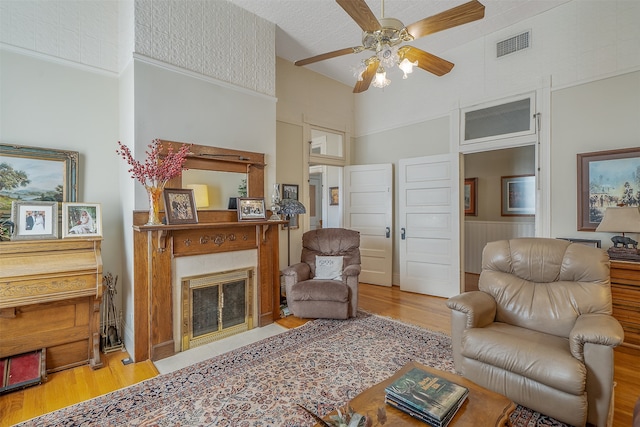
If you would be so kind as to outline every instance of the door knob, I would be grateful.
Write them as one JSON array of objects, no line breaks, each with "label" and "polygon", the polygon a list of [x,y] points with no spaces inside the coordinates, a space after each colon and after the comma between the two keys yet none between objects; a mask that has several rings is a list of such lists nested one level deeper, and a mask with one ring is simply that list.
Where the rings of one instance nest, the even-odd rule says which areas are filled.
[{"label": "door knob", "polygon": [[385,232],[386,238],[390,238],[390,227],[386,227],[386,234]]},{"label": "door knob", "polygon": [[405,228],[401,228],[401,239],[404,240],[405,240],[406,235],[406,231]]}]

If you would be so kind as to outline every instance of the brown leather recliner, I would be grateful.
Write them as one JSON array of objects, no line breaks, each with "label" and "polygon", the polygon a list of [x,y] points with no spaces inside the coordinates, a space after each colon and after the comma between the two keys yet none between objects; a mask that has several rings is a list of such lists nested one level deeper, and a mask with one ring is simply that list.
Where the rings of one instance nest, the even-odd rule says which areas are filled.
[{"label": "brown leather recliner", "polygon": [[[287,303],[290,310],[294,315],[303,318],[328,318],[343,319],[356,316],[358,303],[358,280],[361,269],[361,261],[359,248],[360,240],[360,232],[339,228],[326,228],[306,232],[303,236],[303,245],[300,263],[295,264],[282,271],[284,278]],[[321,269],[316,265],[316,256],[327,257],[342,257],[337,259],[340,266],[335,277],[326,277],[319,274]]]},{"label": "brown leather recliner", "polygon": [[623,342],[623,331],[618,321],[613,317],[608,254],[603,250],[563,240],[539,238],[522,238],[488,243],[483,252],[479,291],[468,292],[450,298],[447,303],[452,312],[452,341],[455,369],[465,377],[485,387],[508,397],[517,403],[572,425],[584,426],[586,422],[601,427],[611,424],[613,405],[614,348]]}]

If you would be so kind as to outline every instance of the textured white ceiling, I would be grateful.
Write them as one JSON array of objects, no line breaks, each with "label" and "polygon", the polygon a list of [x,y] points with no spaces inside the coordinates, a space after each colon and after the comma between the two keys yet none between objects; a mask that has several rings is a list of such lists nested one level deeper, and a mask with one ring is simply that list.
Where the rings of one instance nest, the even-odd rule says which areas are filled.
[{"label": "textured white ceiling", "polygon": [[[276,24],[276,55],[292,62],[309,57],[347,47],[361,46],[362,30],[334,0],[229,0],[241,7]],[[485,17],[481,20],[450,29],[415,40],[410,44],[446,59],[447,50],[507,27],[571,0],[479,0],[485,7]],[[405,26],[464,3],[468,0],[384,0],[384,17],[391,17],[401,20]],[[356,82],[351,69],[361,60],[369,56],[372,52],[364,52],[359,54],[341,56],[305,66],[310,69],[351,86]],[[381,17],[381,0],[366,0],[372,12],[379,18]]]}]

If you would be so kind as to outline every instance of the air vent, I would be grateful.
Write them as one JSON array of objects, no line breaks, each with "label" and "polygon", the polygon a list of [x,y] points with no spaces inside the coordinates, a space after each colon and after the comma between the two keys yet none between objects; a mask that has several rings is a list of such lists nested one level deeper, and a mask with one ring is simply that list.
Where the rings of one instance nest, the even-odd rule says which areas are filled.
[{"label": "air vent", "polygon": [[532,32],[528,31],[504,40],[497,43],[497,58],[528,48],[530,45],[530,33]]}]

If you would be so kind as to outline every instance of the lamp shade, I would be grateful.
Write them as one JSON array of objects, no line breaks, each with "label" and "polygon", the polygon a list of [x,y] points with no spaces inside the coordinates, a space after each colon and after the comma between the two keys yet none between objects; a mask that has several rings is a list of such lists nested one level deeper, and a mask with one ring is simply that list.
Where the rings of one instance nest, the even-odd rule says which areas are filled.
[{"label": "lamp shade", "polygon": [[612,207],[606,208],[603,219],[597,227],[595,231],[600,232],[604,232],[623,233],[627,232],[636,233],[640,233],[640,212],[638,207],[626,207]]},{"label": "lamp shade", "polygon": [[196,208],[203,208],[209,206],[208,187],[206,184],[189,184],[185,186],[190,189],[193,189]]},{"label": "lamp shade", "polygon": [[296,200],[292,199],[282,199],[280,213],[289,216],[306,213],[306,209],[303,204]]}]

